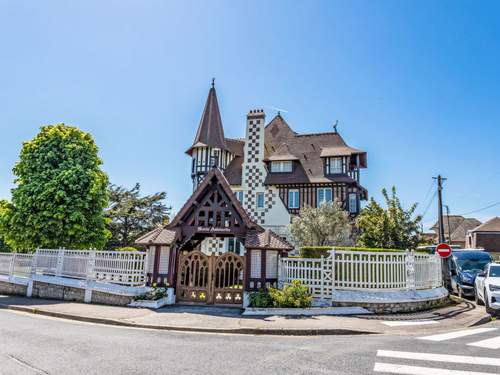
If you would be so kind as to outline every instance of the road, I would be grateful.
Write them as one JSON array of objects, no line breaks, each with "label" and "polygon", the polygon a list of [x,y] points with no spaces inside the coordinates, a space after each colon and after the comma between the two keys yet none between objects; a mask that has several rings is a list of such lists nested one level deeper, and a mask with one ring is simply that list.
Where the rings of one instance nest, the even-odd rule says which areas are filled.
[{"label": "road", "polygon": [[[393,373],[440,374],[437,369],[451,369],[464,372],[454,373],[477,375],[473,371],[490,374],[500,374],[500,372],[500,348],[500,323],[494,322],[480,328],[491,328],[480,332],[468,330],[461,333],[425,339],[409,336],[373,335],[305,337],[288,337],[181,333],[106,326],[36,316],[4,310],[0,310],[0,375],[65,374],[233,374],[363,374],[382,373],[373,370],[389,371]],[[485,342],[488,348],[466,345],[474,342]],[[449,357],[436,357],[435,354],[460,355],[460,359]],[[478,359],[483,365],[471,365],[479,356],[490,358],[485,360]],[[409,370],[394,365],[410,366],[411,372],[392,372]],[[433,367],[435,370],[419,370],[418,367]]]}]

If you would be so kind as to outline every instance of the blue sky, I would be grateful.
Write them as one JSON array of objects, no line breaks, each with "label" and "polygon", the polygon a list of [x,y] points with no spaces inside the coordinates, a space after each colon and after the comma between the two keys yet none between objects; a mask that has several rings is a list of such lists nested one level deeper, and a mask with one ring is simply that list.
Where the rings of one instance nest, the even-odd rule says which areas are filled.
[{"label": "blue sky", "polygon": [[[500,201],[500,74],[500,3],[465,1],[188,1],[32,1],[0,0],[0,198],[9,198],[13,179],[11,169],[18,157],[22,142],[34,137],[41,125],[66,122],[93,134],[111,182],[131,186],[138,180],[146,193],[167,190],[169,203],[177,210],[192,190],[189,174],[190,159],[183,153],[192,142],[212,77],[215,77],[226,137],[244,136],[245,115],[250,108],[265,107],[269,119],[276,114],[272,107],[287,109],[284,118],[298,132],[327,132],[337,118],[340,123],[339,130],[349,145],[368,151],[369,168],[363,172],[362,182],[378,200],[381,187],[396,186],[405,205],[418,201],[423,212],[431,198],[431,177],[440,173],[446,176],[445,200],[454,214],[466,213]],[[470,215],[483,220],[500,214],[500,205]],[[424,223],[435,221],[436,211],[434,202],[427,212]]]}]

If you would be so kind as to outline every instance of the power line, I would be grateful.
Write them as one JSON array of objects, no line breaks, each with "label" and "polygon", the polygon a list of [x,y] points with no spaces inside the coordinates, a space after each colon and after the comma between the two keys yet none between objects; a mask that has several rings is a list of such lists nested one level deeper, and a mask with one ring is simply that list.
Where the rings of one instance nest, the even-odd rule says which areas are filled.
[{"label": "power line", "polygon": [[422,216],[423,219],[426,215],[428,211],[435,199],[437,195],[437,191],[435,191],[435,192],[431,198],[431,199],[426,207],[426,208],[423,213]]},{"label": "power line", "polygon": [[498,205],[500,205],[500,201],[497,202],[482,208],[474,210],[464,213],[463,213],[458,216],[463,216],[468,215],[474,213],[480,212],[490,208],[494,207]]}]

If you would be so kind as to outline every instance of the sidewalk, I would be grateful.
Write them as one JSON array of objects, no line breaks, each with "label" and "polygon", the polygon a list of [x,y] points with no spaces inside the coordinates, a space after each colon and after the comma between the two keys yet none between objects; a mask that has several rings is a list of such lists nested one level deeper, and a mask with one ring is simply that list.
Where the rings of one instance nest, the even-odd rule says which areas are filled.
[{"label": "sidewalk", "polygon": [[[241,315],[242,310],[237,308],[194,306],[177,305],[155,310],[85,304],[55,300],[32,299],[23,297],[0,296],[0,308],[48,316],[87,322],[130,327],[180,331],[243,334],[294,335],[329,335],[352,334],[418,334],[439,329],[463,328],[480,323],[485,316],[484,309],[476,308],[468,301],[455,305],[424,313],[375,316],[324,316],[302,317],[245,317]],[[411,323],[407,326],[403,323],[387,323],[391,322],[413,322],[422,320],[436,322],[431,324],[419,324]]]}]

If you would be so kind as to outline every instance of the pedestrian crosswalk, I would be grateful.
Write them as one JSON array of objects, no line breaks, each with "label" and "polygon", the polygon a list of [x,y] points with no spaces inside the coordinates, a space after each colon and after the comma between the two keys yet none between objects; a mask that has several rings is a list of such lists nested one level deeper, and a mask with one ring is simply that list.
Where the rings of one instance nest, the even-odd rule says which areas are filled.
[{"label": "pedestrian crosswalk", "polygon": [[[417,375],[487,375],[500,374],[500,352],[496,351],[500,348],[500,331],[493,327],[473,328],[418,337],[418,341],[424,342],[435,343],[435,348],[442,353],[433,353],[428,350],[420,351],[377,350],[376,359],[373,369],[373,373]],[[448,343],[453,345],[452,354],[442,354],[443,347],[447,347]],[[462,352],[481,355],[457,355]],[[474,348],[486,349],[482,351],[471,351]],[[433,348],[433,346],[426,346],[425,348]],[[459,349],[462,344],[464,350]]]}]

